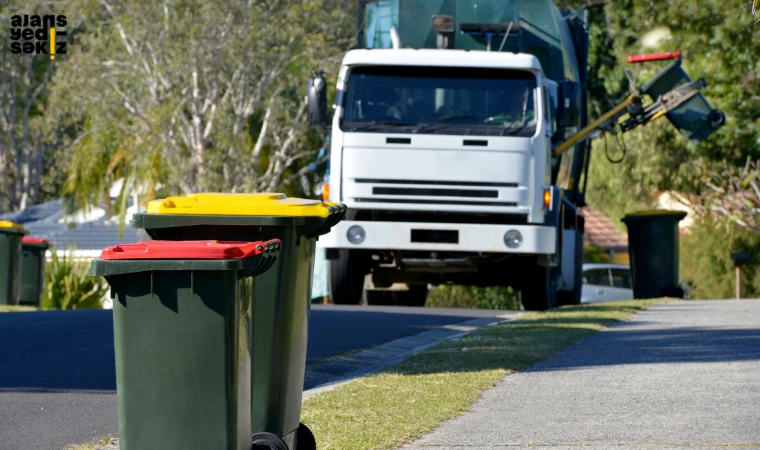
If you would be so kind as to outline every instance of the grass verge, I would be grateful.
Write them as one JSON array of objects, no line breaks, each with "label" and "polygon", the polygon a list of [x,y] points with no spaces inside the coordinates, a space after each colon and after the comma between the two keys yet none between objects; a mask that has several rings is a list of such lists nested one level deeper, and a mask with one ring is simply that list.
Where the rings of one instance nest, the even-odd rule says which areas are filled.
[{"label": "grass verge", "polygon": [[19,312],[36,311],[40,309],[34,306],[4,305],[0,305],[0,312]]},{"label": "grass verge", "polygon": [[432,430],[439,424],[467,411],[485,389],[492,387],[506,375],[556,355],[567,346],[618,321],[625,320],[640,310],[669,301],[657,300],[620,302],[560,308],[552,311],[524,315],[519,321],[484,328],[455,341],[444,342],[380,373],[359,379],[333,390],[310,398],[303,403],[302,420],[314,431],[319,449],[394,449]]},{"label": "grass verge", "polygon": [[76,445],[70,445],[64,448],[64,450],[98,450],[105,446],[109,444],[115,444],[116,440],[110,436],[102,438],[98,441],[93,443],[80,444]]}]

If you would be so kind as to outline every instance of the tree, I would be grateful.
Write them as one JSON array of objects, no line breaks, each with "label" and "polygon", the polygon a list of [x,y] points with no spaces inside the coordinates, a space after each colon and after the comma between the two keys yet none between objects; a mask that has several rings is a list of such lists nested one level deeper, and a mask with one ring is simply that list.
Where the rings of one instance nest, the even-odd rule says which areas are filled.
[{"label": "tree", "polygon": [[13,1],[0,7],[0,91],[0,211],[23,209],[35,204],[39,194],[41,181],[46,169],[44,157],[48,148],[56,142],[56,134],[51,123],[45,117],[48,84],[54,71],[55,62],[43,55],[12,54],[9,48],[10,37],[8,32],[11,16],[22,12],[28,14],[49,14],[50,2],[33,1],[25,4],[22,10],[22,3]]},{"label": "tree", "polygon": [[703,180],[707,188],[695,204],[698,211],[704,215],[714,216],[742,227],[760,233],[760,161],[747,158],[745,166],[741,168],[734,167],[724,161],[709,169],[705,175]]},{"label": "tree", "polygon": [[[629,87],[622,70],[627,67],[634,75],[639,87],[667,64],[660,62],[629,66],[623,59],[631,54],[678,50],[682,52],[684,69],[695,79],[704,77],[709,86],[702,92],[713,106],[727,113],[727,124],[704,142],[695,145],[683,138],[666,118],[618,137],[626,151],[626,158],[618,165],[611,165],[604,156],[605,146],[604,140],[597,140],[593,147],[587,197],[589,204],[617,217],[632,209],[651,206],[656,192],[672,190],[700,196],[708,188],[702,181],[711,168],[725,160],[730,167],[742,168],[747,156],[760,157],[757,143],[760,139],[757,119],[760,115],[760,84],[759,43],[753,37],[753,25],[747,22],[746,6],[739,2],[679,0],[665,2],[654,0],[609,0],[605,5],[591,9],[597,14],[604,12],[603,17],[591,26],[591,102],[600,107],[593,116],[598,116],[610,106],[602,92],[611,100],[622,98]],[[609,135],[608,148],[614,159],[621,155],[622,147]],[[595,49],[601,49],[601,58],[595,55]]]},{"label": "tree", "polygon": [[70,105],[71,112],[81,111],[81,132],[73,150],[72,165],[66,191],[81,207],[108,201],[104,194],[113,180],[125,178],[122,200],[140,185],[146,189],[145,201],[157,195],[200,191],[257,192],[277,190],[305,177],[318,147],[314,130],[308,129],[302,92],[309,69],[336,66],[354,31],[350,2],[333,0],[261,1],[233,0],[222,4],[188,0],[113,2],[109,0],[81,0],[79,8],[89,11],[87,28],[69,62],[67,76],[54,86],[59,103]]}]

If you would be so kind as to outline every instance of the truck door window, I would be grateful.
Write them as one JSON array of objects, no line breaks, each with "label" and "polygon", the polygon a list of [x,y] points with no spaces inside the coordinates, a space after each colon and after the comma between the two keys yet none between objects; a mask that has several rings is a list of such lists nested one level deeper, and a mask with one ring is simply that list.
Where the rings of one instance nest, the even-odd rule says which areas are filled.
[{"label": "truck door window", "polygon": [[537,99],[536,76],[528,71],[499,69],[416,67],[369,66],[352,69],[348,77],[345,111],[341,126],[344,131],[385,132],[390,126],[394,133],[421,132],[456,134],[480,133],[486,135],[518,136],[531,137],[536,133],[538,119],[535,104]]}]

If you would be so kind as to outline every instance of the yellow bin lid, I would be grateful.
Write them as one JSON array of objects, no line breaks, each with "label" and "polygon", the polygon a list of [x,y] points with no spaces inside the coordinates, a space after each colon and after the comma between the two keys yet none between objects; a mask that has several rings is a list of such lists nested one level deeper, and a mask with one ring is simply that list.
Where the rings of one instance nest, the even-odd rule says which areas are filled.
[{"label": "yellow bin lid", "polygon": [[249,216],[311,217],[317,217],[326,218],[330,216],[329,206],[339,205],[341,203],[331,203],[314,200],[295,198],[288,198],[285,194],[277,193],[239,194],[217,193],[198,193],[185,196],[170,197],[149,202],[147,210],[147,214],[202,215]]},{"label": "yellow bin lid", "polygon": [[26,233],[27,231],[22,225],[7,221],[0,221],[0,228],[11,229],[16,229],[23,233]]}]

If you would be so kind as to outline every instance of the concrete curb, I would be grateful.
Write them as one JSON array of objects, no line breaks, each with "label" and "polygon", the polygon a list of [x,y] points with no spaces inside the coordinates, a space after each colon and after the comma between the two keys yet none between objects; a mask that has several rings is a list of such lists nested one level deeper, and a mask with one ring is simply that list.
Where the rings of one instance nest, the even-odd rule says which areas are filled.
[{"label": "concrete curb", "polygon": [[445,340],[457,339],[481,328],[519,319],[514,314],[507,316],[501,316],[475,319],[458,324],[448,325],[412,336],[395,340],[324,365],[312,370],[308,370],[305,377],[307,385],[315,386],[303,392],[303,401],[315,395],[332,390],[353,380],[379,371],[385,368],[398,363],[417,353],[435,345]]}]

